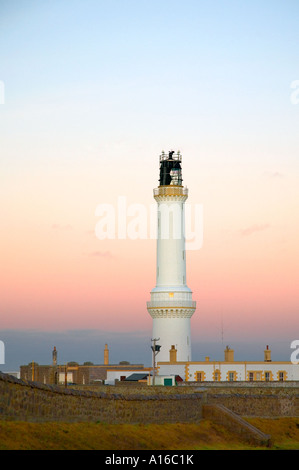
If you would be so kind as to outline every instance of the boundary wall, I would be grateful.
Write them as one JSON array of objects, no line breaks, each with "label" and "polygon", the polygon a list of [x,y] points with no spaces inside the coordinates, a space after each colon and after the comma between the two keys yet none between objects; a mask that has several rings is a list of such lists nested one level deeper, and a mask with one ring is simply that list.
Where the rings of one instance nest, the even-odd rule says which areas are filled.
[{"label": "boundary wall", "polygon": [[7,374],[0,372],[0,419],[36,422],[82,422],[86,421],[95,422],[99,421],[111,424],[188,423],[196,423],[203,419],[209,419],[224,426],[239,435],[240,439],[255,445],[266,446],[271,446],[271,437],[263,433],[242,418],[248,416],[270,417],[299,416],[299,390],[298,386],[282,387],[230,387],[226,386],[208,387],[148,387],[127,391],[122,387],[123,393],[114,393],[118,388],[108,386],[107,392],[84,389],[73,389],[21,380]]},{"label": "boundary wall", "polygon": [[0,419],[6,419],[24,421],[60,421],[67,422],[98,421],[110,423],[162,423],[185,422],[198,422],[202,417],[202,395],[197,393],[185,394],[168,394],[156,395],[130,394],[97,392],[64,388],[57,386],[24,381],[0,372]]}]

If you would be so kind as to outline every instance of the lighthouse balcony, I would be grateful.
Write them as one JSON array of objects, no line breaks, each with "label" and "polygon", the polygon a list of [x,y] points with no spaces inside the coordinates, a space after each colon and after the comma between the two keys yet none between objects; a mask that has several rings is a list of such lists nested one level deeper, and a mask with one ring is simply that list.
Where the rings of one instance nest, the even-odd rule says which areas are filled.
[{"label": "lighthouse balcony", "polygon": [[196,309],[196,301],[190,300],[169,300],[165,301],[161,300],[162,301],[159,300],[155,301],[148,301],[147,304],[147,309],[168,308],[173,308],[171,309],[180,308]]},{"label": "lighthouse balcony", "polygon": [[170,153],[165,153],[163,150],[159,158],[160,162],[164,161],[168,161],[170,160],[182,162],[182,155],[179,150],[176,154],[174,151],[168,152]]},{"label": "lighthouse balcony", "polygon": [[178,185],[167,185],[163,186],[158,186],[160,187],[153,189],[154,197],[163,197],[172,196],[188,197],[188,189],[189,188]]}]

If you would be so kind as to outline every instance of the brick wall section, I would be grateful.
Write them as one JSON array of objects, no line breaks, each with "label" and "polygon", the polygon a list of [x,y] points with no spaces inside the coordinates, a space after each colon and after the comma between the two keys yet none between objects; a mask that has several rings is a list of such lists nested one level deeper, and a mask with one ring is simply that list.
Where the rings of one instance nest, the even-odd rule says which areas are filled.
[{"label": "brick wall section", "polygon": [[182,388],[187,388],[198,392],[202,391],[205,398],[205,403],[214,404],[221,404],[236,413],[242,416],[275,417],[289,416],[292,417],[299,417],[299,382],[267,383],[256,384],[248,382],[240,384],[234,383],[217,384],[211,383],[202,384],[194,383],[183,386]]},{"label": "brick wall section", "polygon": [[243,416],[274,417],[279,417],[284,416],[295,417],[299,416],[299,396],[260,395],[259,394],[255,395],[251,394],[245,395],[231,393],[231,395],[223,394],[208,394],[207,398],[207,402],[211,404],[221,404],[238,414]]},{"label": "brick wall section", "polygon": [[146,423],[181,422],[195,422],[200,420],[202,416],[202,404],[222,405],[238,415],[243,416],[277,417],[282,416],[299,416],[299,387],[270,388],[248,387],[220,388],[203,388],[199,389],[188,387],[184,394],[185,387],[153,387],[124,389],[123,387],[101,387],[99,392],[85,389],[66,389],[52,385],[46,385],[24,381],[0,372],[0,419],[12,419],[34,421],[101,421],[109,423]]},{"label": "brick wall section", "polygon": [[200,394],[141,395],[142,393],[135,395],[131,394],[127,396],[120,394],[77,390],[65,389],[55,386],[23,381],[0,372],[0,419],[7,419],[31,421],[62,421],[66,422],[99,421],[110,423],[160,423],[183,422],[195,422],[200,420],[202,416],[202,399]]},{"label": "brick wall section", "polygon": [[222,425],[231,431],[237,433],[239,437],[247,442],[256,446],[264,446],[271,447],[271,439],[270,435],[265,434],[227,408],[222,405],[203,405],[203,418],[211,420]]},{"label": "brick wall section", "polygon": [[208,389],[205,393],[205,401],[210,404],[221,404],[238,414],[242,416],[275,417],[286,416],[295,417],[299,416],[299,387],[267,388],[269,389],[256,387],[252,388],[241,387],[230,390],[228,389]]}]

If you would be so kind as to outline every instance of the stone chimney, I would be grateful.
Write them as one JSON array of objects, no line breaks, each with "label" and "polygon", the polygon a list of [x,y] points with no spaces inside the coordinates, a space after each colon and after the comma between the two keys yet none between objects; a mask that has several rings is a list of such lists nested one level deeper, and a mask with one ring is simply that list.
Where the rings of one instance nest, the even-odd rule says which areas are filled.
[{"label": "stone chimney", "polygon": [[226,348],[224,352],[224,358],[225,362],[234,362],[234,350],[230,349],[229,346],[226,346]]},{"label": "stone chimney", "polygon": [[264,351],[264,362],[271,362],[271,350],[269,350],[269,346],[267,345],[265,350]]},{"label": "stone chimney", "polygon": [[55,366],[57,365],[57,351],[55,345],[54,348],[52,352],[52,365]]},{"label": "stone chimney", "polygon": [[172,363],[176,363],[177,361],[177,348],[176,350],[175,345],[171,345],[171,349],[169,351],[169,362]]},{"label": "stone chimney", "polygon": [[105,344],[104,355],[104,365],[109,365],[109,353],[108,346],[109,345]]}]

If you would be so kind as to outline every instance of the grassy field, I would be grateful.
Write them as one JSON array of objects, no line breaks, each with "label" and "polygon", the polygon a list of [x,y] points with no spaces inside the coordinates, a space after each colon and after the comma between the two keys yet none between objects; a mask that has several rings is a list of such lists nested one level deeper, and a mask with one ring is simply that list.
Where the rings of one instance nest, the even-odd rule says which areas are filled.
[{"label": "grassy field", "polygon": [[[212,449],[219,450],[226,449],[235,450],[256,449],[252,446],[242,443],[236,435],[227,431],[224,427],[215,424],[208,420],[204,420],[199,424],[169,424],[159,425],[155,424],[147,425],[113,425],[102,423],[37,423],[6,421],[0,421],[0,450],[208,450]],[[253,418],[247,420],[266,433],[272,435],[273,449],[299,449],[299,418],[289,418],[269,419]]]}]

